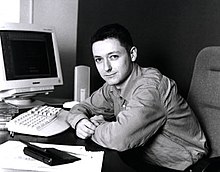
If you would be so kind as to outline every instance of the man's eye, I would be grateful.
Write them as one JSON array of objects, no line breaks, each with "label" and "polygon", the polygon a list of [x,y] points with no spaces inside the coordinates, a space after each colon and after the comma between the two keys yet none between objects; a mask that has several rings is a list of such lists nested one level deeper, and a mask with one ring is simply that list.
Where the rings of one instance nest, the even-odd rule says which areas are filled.
[{"label": "man's eye", "polygon": [[101,63],[102,62],[102,58],[95,58],[95,62],[97,63]]},{"label": "man's eye", "polygon": [[109,59],[114,60],[116,60],[120,57],[117,55],[113,55],[109,57],[111,58]]}]

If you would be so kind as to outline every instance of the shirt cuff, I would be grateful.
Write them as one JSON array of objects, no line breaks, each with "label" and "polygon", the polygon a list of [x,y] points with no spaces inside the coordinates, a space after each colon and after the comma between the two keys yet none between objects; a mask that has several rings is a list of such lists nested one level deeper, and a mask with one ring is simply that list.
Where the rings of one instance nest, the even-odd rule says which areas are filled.
[{"label": "shirt cuff", "polygon": [[69,113],[67,118],[67,122],[71,125],[72,128],[76,129],[76,125],[79,124],[77,123],[83,119],[88,119],[88,118],[86,115],[82,114],[74,114],[70,112]]}]

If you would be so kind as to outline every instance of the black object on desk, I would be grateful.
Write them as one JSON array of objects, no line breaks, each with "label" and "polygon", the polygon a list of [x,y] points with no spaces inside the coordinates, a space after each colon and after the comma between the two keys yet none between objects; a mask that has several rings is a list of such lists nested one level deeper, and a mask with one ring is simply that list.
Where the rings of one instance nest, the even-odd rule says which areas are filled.
[{"label": "black object on desk", "polygon": [[115,171],[126,172],[135,172],[137,171],[123,160],[120,157],[117,151],[111,150],[100,146],[95,143],[90,139],[85,140],[83,139],[78,138],[75,133],[75,129],[70,128],[65,131],[59,134],[53,136],[47,137],[34,136],[15,133],[14,137],[10,137],[9,132],[5,131],[1,131],[0,134],[0,144],[8,140],[15,140],[19,141],[20,140],[24,140],[30,142],[46,143],[53,144],[70,145],[74,145],[85,146],[86,150],[89,151],[104,151],[105,153],[103,158],[102,171],[103,172],[111,172]]},{"label": "black object on desk", "polygon": [[76,161],[81,159],[77,157],[76,157],[65,152],[54,148],[42,148],[35,145],[31,144],[28,142],[21,140],[19,140],[23,143],[27,145],[28,146],[24,148],[24,154],[25,154],[37,160],[42,161],[42,162],[47,164],[51,166],[58,165],[75,162]]}]

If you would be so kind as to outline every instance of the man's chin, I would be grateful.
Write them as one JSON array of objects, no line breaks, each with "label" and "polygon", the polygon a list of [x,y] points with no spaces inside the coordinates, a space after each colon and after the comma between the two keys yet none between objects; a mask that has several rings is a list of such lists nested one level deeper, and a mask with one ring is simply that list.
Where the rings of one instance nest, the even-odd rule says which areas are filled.
[{"label": "man's chin", "polygon": [[106,81],[108,84],[109,85],[113,86],[111,85],[117,85],[119,83],[115,81],[111,81],[107,80]]},{"label": "man's chin", "polygon": [[107,82],[109,86],[110,84],[110,86],[117,85],[111,82]]}]

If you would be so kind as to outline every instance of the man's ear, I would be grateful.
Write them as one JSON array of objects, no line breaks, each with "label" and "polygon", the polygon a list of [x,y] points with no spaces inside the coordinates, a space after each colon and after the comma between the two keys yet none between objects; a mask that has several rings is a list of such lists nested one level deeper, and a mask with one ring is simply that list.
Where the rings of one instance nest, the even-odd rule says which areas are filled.
[{"label": "man's ear", "polygon": [[136,61],[137,55],[137,49],[134,45],[130,50],[131,61],[134,62]]}]

